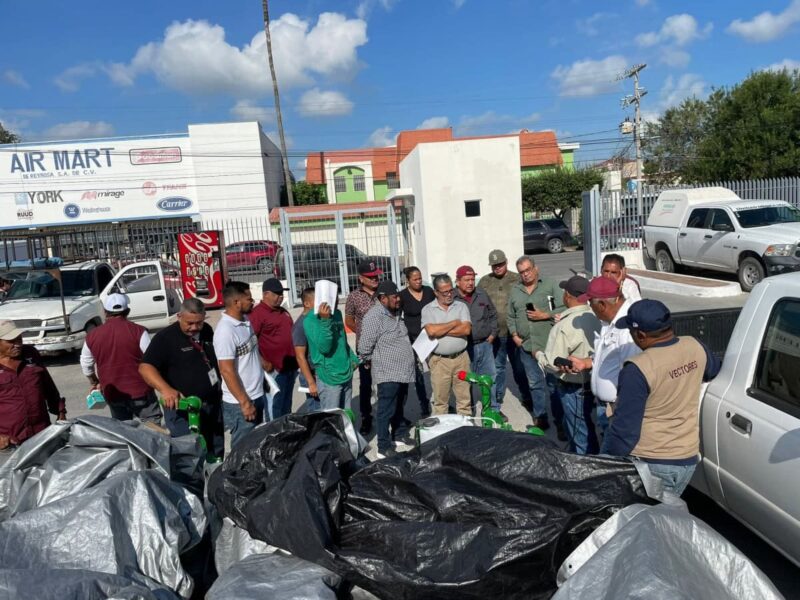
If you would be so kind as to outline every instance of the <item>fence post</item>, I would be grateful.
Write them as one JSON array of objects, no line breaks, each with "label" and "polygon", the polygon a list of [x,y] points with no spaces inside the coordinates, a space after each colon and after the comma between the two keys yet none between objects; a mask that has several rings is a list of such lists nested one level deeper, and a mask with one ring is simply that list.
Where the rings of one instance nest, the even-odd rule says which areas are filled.
[{"label": "fence post", "polygon": [[283,243],[284,265],[284,271],[286,275],[289,288],[291,306],[295,306],[299,303],[299,299],[294,270],[294,260],[292,248],[289,215],[284,209],[280,209],[280,213],[281,236]]},{"label": "fence post", "polygon": [[340,295],[345,296],[349,294],[349,278],[345,240],[344,222],[343,213],[340,211],[336,211],[334,216],[335,224],[337,252],[341,286]]},{"label": "fence post", "polygon": [[582,200],[584,227],[584,268],[590,276],[594,276],[599,270],[601,252],[600,243],[600,226],[598,213],[600,209],[600,195],[599,186],[595,185],[590,191],[586,191],[582,193]]},{"label": "fence post", "polygon": [[397,239],[397,223],[394,205],[390,202],[387,206],[387,227],[389,235],[389,243],[391,267],[392,272],[391,275],[392,280],[396,285],[400,286],[400,276],[399,255]]}]

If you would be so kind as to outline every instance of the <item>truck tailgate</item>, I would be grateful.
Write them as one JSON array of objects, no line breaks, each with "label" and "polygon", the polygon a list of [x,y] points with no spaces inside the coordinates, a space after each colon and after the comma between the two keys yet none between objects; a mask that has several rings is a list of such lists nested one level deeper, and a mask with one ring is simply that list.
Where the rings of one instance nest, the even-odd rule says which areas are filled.
[{"label": "truck tailgate", "polygon": [[689,311],[672,314],[673,329],[676,335],[692,335],[707,345],[711,351],[718,359],[722,360],[737,320],[742,308],[732,308],[730,309],[718,309]]}]

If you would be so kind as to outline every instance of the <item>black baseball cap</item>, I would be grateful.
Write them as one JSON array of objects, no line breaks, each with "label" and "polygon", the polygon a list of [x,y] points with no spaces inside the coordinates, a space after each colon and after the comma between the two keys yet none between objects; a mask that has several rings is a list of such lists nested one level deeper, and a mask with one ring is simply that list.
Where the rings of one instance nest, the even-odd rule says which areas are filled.
[{"label": "black baseball cap", "polygon": [[283,295],[285,290],[282,285],[280,281],[276,278],[269,278],[264,281],[262,285],[262,292],[270,291],[278,295]]},{"label": "black baseball cap", "polygon": [[374,277],[379,276],[383,274],[383,270],[373,261],[363,261],[358,264],[358,271],[359,275],[370,277]]},{"label": "black baseball cap", "polygon": [[380,283],[377,288],[376,293],[379,296],[383,295],[386,296],[396,295],[399,294],[399,290],[394,282],[390,280],[385,280]]},{"label": "black baseball cap", "polygon": [[576,275],[559,283],[559,287],[563,289],[571,296],[578,298],[586,293],[590,282],[584,277]]}]

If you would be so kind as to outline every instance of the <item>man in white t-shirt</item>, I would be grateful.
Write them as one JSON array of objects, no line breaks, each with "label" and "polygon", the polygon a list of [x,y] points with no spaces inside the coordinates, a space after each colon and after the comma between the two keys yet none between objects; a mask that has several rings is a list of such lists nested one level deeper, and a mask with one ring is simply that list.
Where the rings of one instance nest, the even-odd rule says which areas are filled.
[{"label": "man in white t-shirt", "polygon": [[634,343],[628,329],[617,329],[616,324],[619,319],[626,315],[633,302],[623,298],[621,290],[616,281],[607,277],[595,277],[589,284],[586,294],[580,296],[579,301],[588,301],[592,310],[602,324],[600,333],[596,334],[593,356],[588,358],[569,357],[574,367],[573,372],[591,369],[591,388],[598,402],[597,421],[601,434],[604,434],[608,426],[608,418],[613,412],[613,408],[617,398],[617,386],[619,374],[626,360],[641,353],[641,349]]},{"label": "man in white t-shirt", "polygon": [[264,420],[264,373],[258,346],[258,340],[246,315],[253,309],[254,303],[248,284],[232,281],[227,284],[223,291],[225,310],[215,330],[213,343],[222,380],[223,417],[225,428],[231,433],[231,446],[235,447],[242,438]]}]

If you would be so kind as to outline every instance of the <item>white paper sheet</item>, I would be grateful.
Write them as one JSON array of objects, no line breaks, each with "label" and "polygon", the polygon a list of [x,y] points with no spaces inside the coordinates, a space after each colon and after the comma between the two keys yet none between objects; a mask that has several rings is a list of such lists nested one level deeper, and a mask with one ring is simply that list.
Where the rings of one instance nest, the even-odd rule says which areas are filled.
[{"label": "white paper sheet", "polygon": [[270,372],[264,371],[264,377],[269,387],[269,392],[267,393],[273,395],[279,393],[280,389],[275,379],[274,380],[275,373],[274,371]]},{"label": "white paper sheet", "polygon": [[424,328],[420,331],[420,335],[416,339],[412,347],[423,364],[428,357],[438,344],[438,340],[429,338]]},{"label": "white paper sheet", "polygon": [[315,284],[315,289],[314,314],[318,314],[320,304],[327,303],[331,308],[333,312],[336,308],[337,302],[337,284],[327,280],[318,280]]}]

